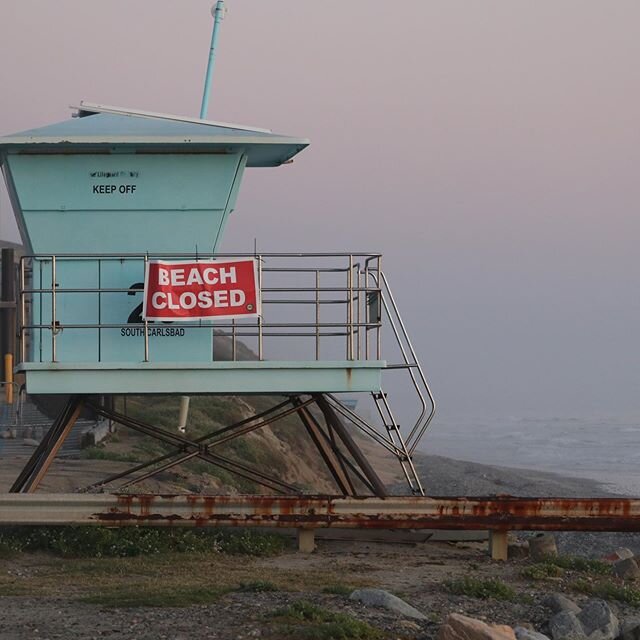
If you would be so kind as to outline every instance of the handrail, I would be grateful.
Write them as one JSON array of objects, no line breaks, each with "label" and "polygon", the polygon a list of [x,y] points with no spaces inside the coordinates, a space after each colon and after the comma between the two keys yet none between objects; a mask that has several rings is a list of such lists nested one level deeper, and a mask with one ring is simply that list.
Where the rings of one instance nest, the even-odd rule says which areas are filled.
[{"label": "handrail", "polygon": [[[407,438],[407,445],[409,449],[409,454],[413,453],[418,443],[428,428],[436,412],[436,406],[435,399],[418,358],[392,292],[385,275],[382,271],[381,277],[400,326],[413,360],[409,369],[410,377],[415,381],[413,370],[415,367],[428,395],[431,406],[429,414],[416,435],[420,421],[424,418],[425,407],[414,427]],[[424,406],[424,398],[420,393],[423,404]],[[406,364],[410,364],[405,358]],[[391,325],[395,328],[393,321]],[[403,354],[404,356],[404,349],[402,349]]]},{"label": "handrail", "polygon": [[[111,295],[118,309],[129,309],[116,294],[141,294],[142,285],[114,286],[121,282],[105,278],[105,265],[116,262],[130,265],[122,272],[142,280],[142,265],[152,259],[170,259],[197,260],[233,257],[251,257],[257,260],[263,312],[259,317],[229,321],[212,319],[198,322],[173,321],[165,324],[174,329],[221,331],[231,339],[232,358],[238,358],[237,339],[244,337],[257,339],[257,343],[251,345],[260,361],[267,356],[265,351],[274,343],[264,344],[264,338],[314,338],[315,360],[321,360],[321,342],[335,342],[330,349],[322,349],[323,353],[339,354],[338,348],[343,351],[342,360],[362,360],[361,335],[373,331],[379,336],[382,323],[361,317],[361,309],[365,308],[366,298],[373,290],[369,282],[361,287],[360,270],[363,262],[379,264],[379,253],[338,253],[192,254],[186,253],[152,254],[140,253],[118,254],[39,254],[22,256],[21,261],[19,292],[21,307],[20,328],[22,362],[31,356],[40,361],[63,361],[70,344],[66,338],[64,348],[57,338],[61,331],[97,329],[97,361],[109,360],[109,347],[105,347],[103,330],[130,329],[144,338],[144,361],[154,361],[158,343],[151,339],[160,335],[156,329],[162,325],[148,321],[104,314],[104,296]],[[65,313],[64,305],[76,295],[97,296],[98,315]],[[91,275],[77,281],[67,264],[81,264],[80,271]],[[25,346],[28,334],[36,353],[28,354]],[[43,341],[47,331],[51,332],[50,348]],[[342,336],[346,340],[341,347],[334,341]],[[277,347],[273,351],[281,357],[283,348]],[[289,313],[289,304],[301,310]],[[299,282],[290,282],[297,273],[300,277]],[[379,348],[376,359],[381,360]]]},{"label": "handrail", "polygon": [[[382,303],[388,318],[404,361],[404,366],[408,371],[421,405],[421,411],[406,439],[406,444],[409,456],[411,456],[428,428],[435,414],[436,408],[435,400],[410,338],[385,274],[381,271],[379,279],[375,274],[370,272],[369,276],[377,286],[383,285],[382,294]],[[427,403],[421,389],[420,382],[428,397],[431,408],[427,415]],[[393,368],[401,368],[403,365],[393,365]],[[419,382],[416,378],[414,370],[418,372]],[[410,356],[406,354],[408,349]]]}]

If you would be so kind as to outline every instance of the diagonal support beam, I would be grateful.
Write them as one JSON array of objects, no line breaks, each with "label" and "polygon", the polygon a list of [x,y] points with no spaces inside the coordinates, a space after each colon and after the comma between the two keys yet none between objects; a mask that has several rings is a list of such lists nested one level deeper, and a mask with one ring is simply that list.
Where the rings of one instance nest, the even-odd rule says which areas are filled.
[{"label": "diagonal support beam", "polygon": [[348,451],[357,465],[361,470],[372,486],[377,497],[386,497],[388,494],[386,488],[368,460],[357,445],[351,436],[339,417],[323,394],[313,394],[312,397],[322,412],[327,423],[333,429]]},{"label": "diagonal support beam", "polygon": [[291,401],[298,410],[298,414],[310,437],[319,452],[343,496],[355,496],[356,492],[350,479],[344,470],[338,458],[333,450],[326,440],[319,425],[315,421],[306,407],[300,407],[300,400],[296,398]]},{"label": "diagonal support beam", "polygon": [[[196,456],[212,464],[281,493],[299,493],[299,489],[291,485],[234,460],[209,452],[211,448],[264,426],[297,410],[290,408],[255,424],[247,424],[255,421],[259,416],[253,416],[229,427],[224,428],[192,441],[186,438],[116,412],[101,405],[91,404],[95,412],[127,427],[160,440],[170,445],[178,447],[175,451],[111,477],[107,481],[113,481],[162,461],[170,460],[175,454],[180,456],[124,484],[121,489],[151,477],[167,469],[178,465]],[[202,443],[209,438],[222,433],[227,434],[215,442],[208,445]],[[290,403],[287,401],[259,415],[268,414]],[[236,433],[230,434],[229,429],[243,425]],[[92,486],[105,485],[107,480]],[[310,400],[303,404],[311,404]]]},{"label": "diagonal support beam", "polygon": [[73,427],[81,412],[84,402],[83,396],[71,396],[64,407],[12,486],[10,490],[11,493],[31,493],[35,492]]}]

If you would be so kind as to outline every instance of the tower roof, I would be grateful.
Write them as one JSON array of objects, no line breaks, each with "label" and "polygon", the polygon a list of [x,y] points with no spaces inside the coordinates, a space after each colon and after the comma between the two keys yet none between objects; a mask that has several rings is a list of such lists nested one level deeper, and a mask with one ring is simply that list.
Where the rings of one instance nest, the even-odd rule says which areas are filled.
[{"label": "tower roof", "polygon": [[234,153],[242,152],[248,154],[247,167],[274,167],[285,163],[310,144],[308,139],[275,134],[268,130],[235,124],[189,118],[180,116],[82,102],[77,108],[77,117],[46,126],[0,137],[0,152],[39,152],[71,151],[86,152],[112,147],[127,148],[144,151]]}]

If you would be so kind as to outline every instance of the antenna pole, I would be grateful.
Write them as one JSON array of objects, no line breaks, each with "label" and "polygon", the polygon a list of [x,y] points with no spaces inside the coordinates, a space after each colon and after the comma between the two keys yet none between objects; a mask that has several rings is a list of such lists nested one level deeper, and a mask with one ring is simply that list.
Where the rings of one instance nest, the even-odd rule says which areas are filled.
[{"label": "antenna pole", "polygon": [[205,119],[208,112],[210,92],[211,92],[211,84],[215,63],[215,55],[220,25],[224,17],[225,11],[225,5],[223,0],[218,0],[216,4],[212,9],[212,13],[214,20],[210,49],[204,89],[200,113],[200,119]]}]

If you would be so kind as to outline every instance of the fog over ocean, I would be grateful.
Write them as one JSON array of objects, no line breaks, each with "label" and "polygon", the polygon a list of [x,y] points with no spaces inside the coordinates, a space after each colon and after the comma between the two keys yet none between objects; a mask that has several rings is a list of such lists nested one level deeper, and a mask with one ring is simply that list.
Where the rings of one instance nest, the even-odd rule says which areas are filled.
[{"label": "fog over ocean", "polygon": [[551,472],[566,476],[590,478],[597,481],[610,491],[627,495],[640,496],[640,420],[625,419],[541,418],[508,418],[489,420],[439,420],[425,437],[420,448],[423,452],[486,464]]}]

